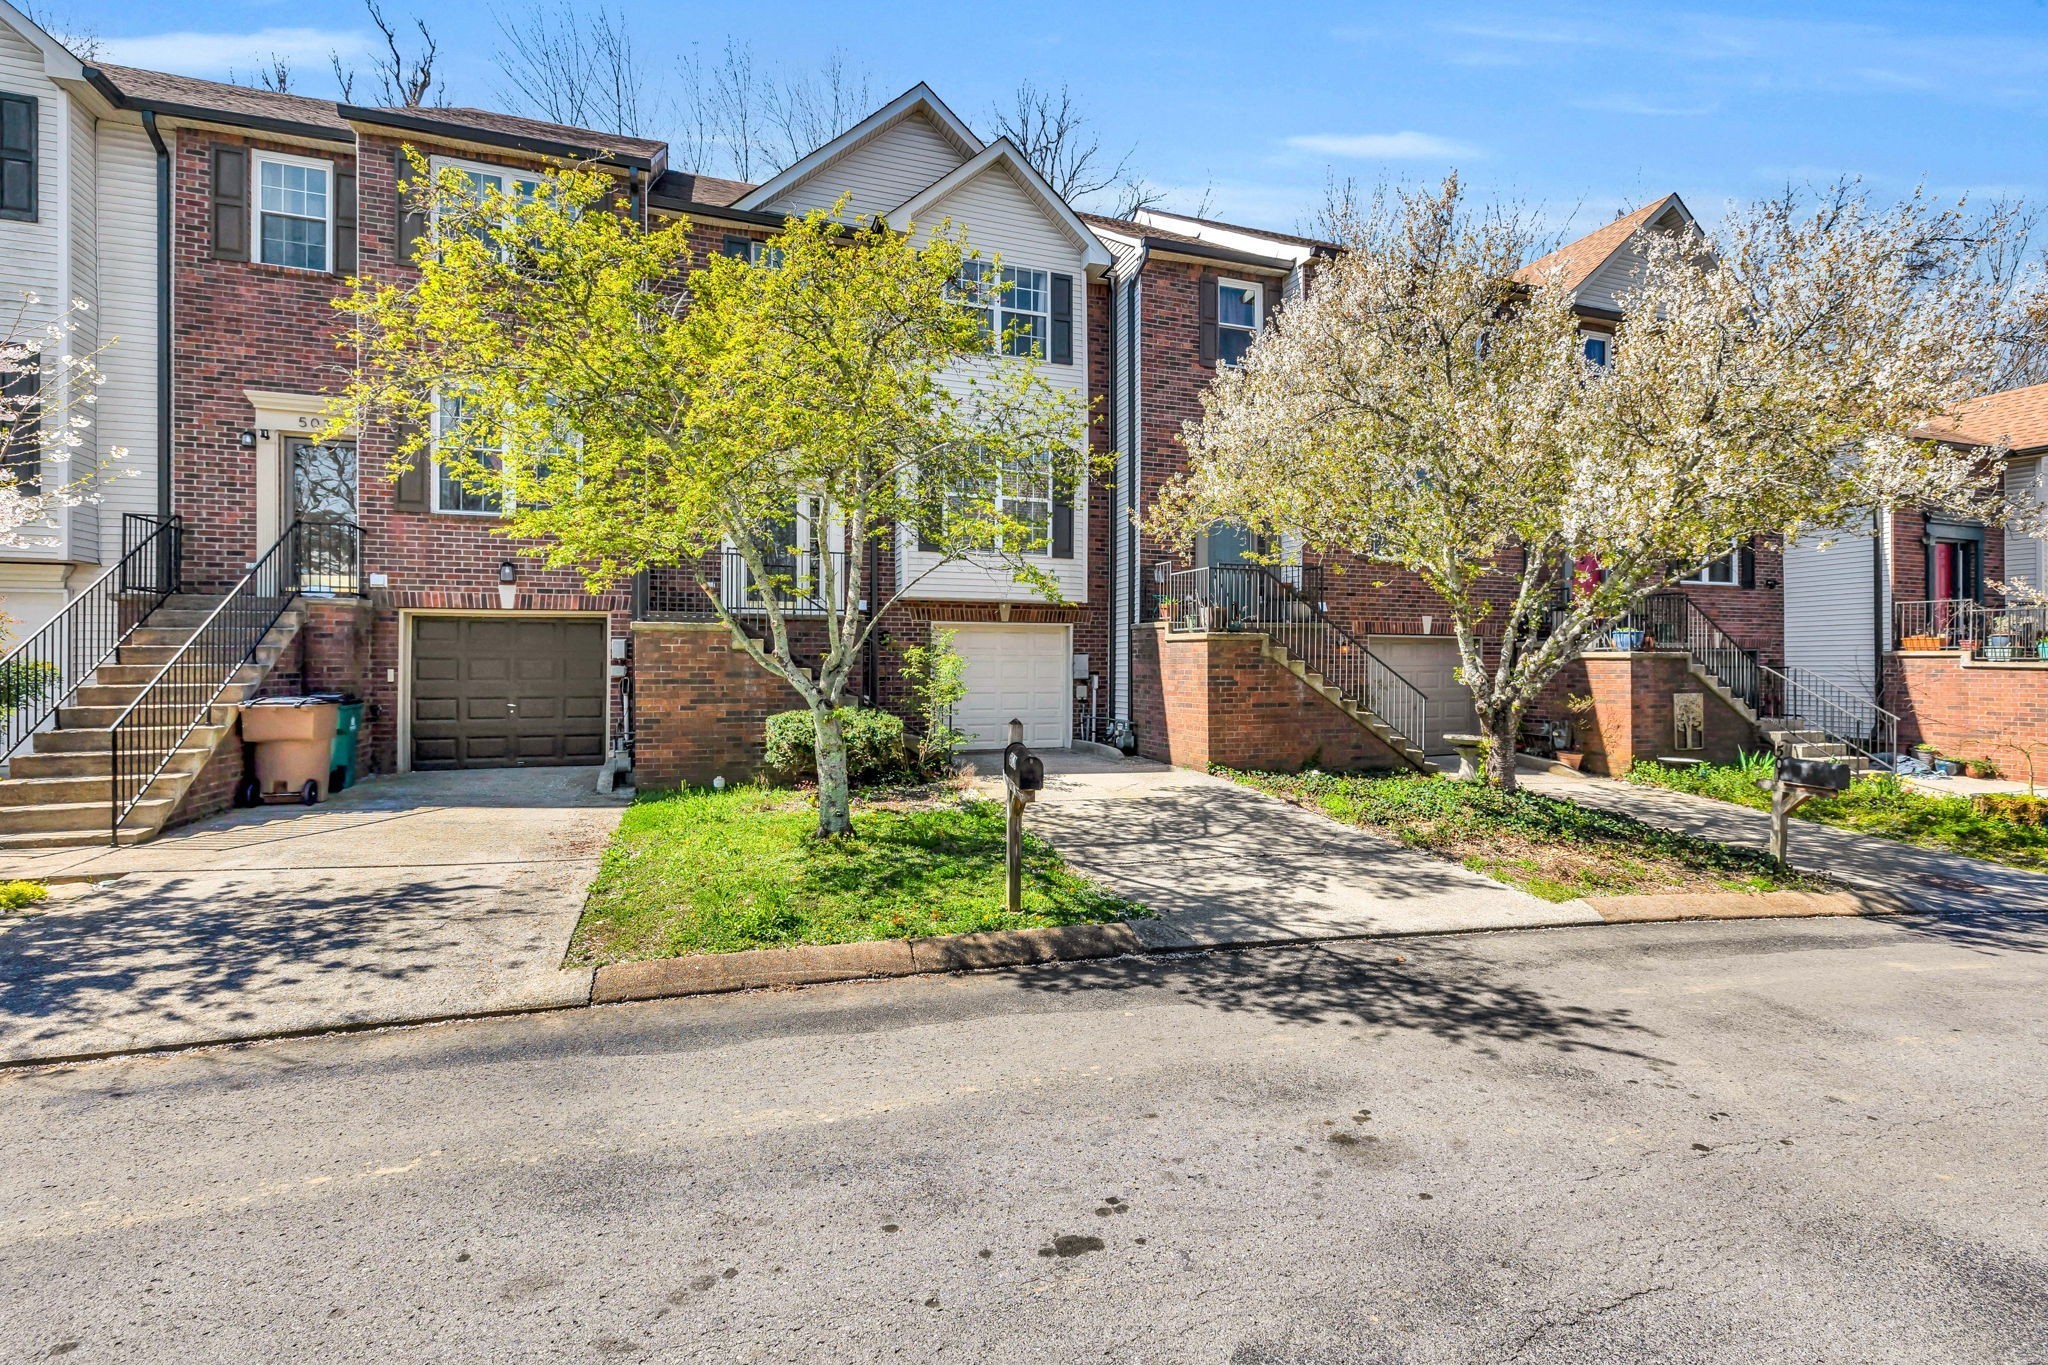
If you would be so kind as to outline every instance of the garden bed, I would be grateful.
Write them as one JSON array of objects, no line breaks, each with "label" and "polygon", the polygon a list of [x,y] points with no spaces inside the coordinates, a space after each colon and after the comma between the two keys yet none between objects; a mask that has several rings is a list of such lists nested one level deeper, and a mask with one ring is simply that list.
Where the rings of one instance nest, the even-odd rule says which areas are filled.
[{"label": "garden bed", "polygon": [[1833,889],[1822,879],[1780,869],[1759,851],[1728,846],[1658,828],[1631,817],[1525,791],[1503,792],[1480,784],[1426,776],[1353,776],[1243,772],[1218,768],[1217,774],[1450,860],[1552,902],[1591,895]]},{"label": "garden bed", "polygon": [[[1916,791],[1886,774],[1856,779],[1849,791],[1835,797],[1807,801],[1794,812],[1795,819],[2034,870],[2048,870],[2048,830],[2038,825],[1989,813],[1967,796],[1935,796]],[[1706,764],[1680,771],[1641,761],[1628,774],[1629,782],[1711,797],[1756,809],[1769,809],[1770,795],[1756,784],[1773,771],[1768,761],[1752,761],[1742,766]]]},{"label": "garden bed", "polygon": [[959,783],[857,794],[850,839],[819,841],[810,793],[754,787],[651,793],[629,807],[607,852],[572,941],[570,963],[599,965],[637,959],[1116,921],[1147,913],[1069,872],[1055,850],[1026,832],[1022,914],[1005,910],[1004,817],[999,803],[965,799]]}]

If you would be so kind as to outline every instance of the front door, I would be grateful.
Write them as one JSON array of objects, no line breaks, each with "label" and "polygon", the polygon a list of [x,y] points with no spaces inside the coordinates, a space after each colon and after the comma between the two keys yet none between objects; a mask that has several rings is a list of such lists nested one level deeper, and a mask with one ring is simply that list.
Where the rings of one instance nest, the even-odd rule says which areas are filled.
[{"label": "front door", "polygon": [[352,594],[359,591],[357,555],[357,453],[353,441],[320,442],[293,435],[286,438],[288,485],[287,523],[300,523],[300,566],[302,587],[312,593]]}]

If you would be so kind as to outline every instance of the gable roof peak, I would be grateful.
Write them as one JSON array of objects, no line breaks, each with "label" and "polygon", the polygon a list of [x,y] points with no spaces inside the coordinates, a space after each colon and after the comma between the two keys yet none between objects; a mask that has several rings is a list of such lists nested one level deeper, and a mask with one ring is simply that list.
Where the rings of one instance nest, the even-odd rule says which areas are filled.
[{"label": "gable roof peak", "polygon": [[764,209],[770,202],[811,177],[838,158],[906,118],[922,112],[956,145],[964,158],[972,158],[985,150],[987,144],[923,82],[919,82],[823,145],[811,151],[754,188],[735,206],[744,209]]},{"label": "gable roof peak", "polygon": [[1555,274],[1561,286],[1569,291],[1578,289],[1642,229],[1660,224],[1674,211],[1685,225],[1695,220],[1676,192],[1670,192],[1631,211],[1625,212],[1595,230],[1540,257],[1521,268],[1514,277],[1521,283],[1538,284]]}]

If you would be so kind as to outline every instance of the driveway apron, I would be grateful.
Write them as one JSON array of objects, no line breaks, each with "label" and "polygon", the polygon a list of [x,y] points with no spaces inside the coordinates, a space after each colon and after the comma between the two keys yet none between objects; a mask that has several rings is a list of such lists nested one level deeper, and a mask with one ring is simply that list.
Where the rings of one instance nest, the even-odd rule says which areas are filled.
[{"label": "driveway apron", "polygon": [[419,774],[370,780],[315,808],[277,807],[235,812],[127,850],[74,850],[11,858],[0,874],[53,878],[58,893],[40,913],[0,918],[0,1061],[17,1062],[478,1013],[582,1004],[589,998],[591,971],[561,969],[566,947],[603,849],[621,814],[621,802],[596,794],[594,768],[549,768]]},{"label": "driveway apron", "polygon": [[[1157,949],[1226,946],[1385,934],[1440,932],[1600,922],[1582,903],[1553,904],[1446,861],[1217,777],[1137,759],[1115,759],[1078,754],[1046,754],[1047,786],[1026,814],[1026,828],[1050,840],[1075,870],[1156,912],[1159,918],[1132,923],[1142,940]],[[999,791],[1000,778],[986,777],[984,788]]]}]

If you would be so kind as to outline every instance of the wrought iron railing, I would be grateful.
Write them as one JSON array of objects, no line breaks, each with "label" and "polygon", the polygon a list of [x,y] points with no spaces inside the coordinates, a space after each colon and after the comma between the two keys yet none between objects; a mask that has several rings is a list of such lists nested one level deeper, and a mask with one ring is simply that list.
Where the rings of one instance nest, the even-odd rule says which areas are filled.
[{"label": "wrought iron railing", "polygon": [[341,537],[356,531],[352,523],[295,521],[257,561],[110,726],[112,795],[109,834],[117,842],[121,827],[190,736],[207,720],[219,698],[251,659],[297,595],[306,590],[307,575],[333,592],[339,564],[346,563],[353,574],[360,565],[360,545],[344,550]]},{"label": "wrought iron railing", "polygon": [[1781,722],[1788,730],[1816,732],[1883,769],[1893,768],[1898,752],[1899,717],[1868,698],[1807,670],[1790,666],[1782,670],[1763,666],[1759,669],[1763,690],[1757,714],[1762,718]]},{"label": "wrought iron railing", "polygon": [[1330,619],[1313,601],[1270,569],[1252,564],[1224,564],[1170,573],[1160,595],[1163,607],[1170,607],[1169,631],[1252,631],[1268,636],[1352,703],[1371,712],[1415,748],[1421,748],[1428,728],[1430,704],[1426,695],[1377,656],[1363,642]]},{"label": "wrought iron railing", "polygon": [[739,551],[729,550],[707,557],[701,568],[680,567],[649,570],[635,585],[636,615],[650,619],[683,620],[716,620],[720,616],[714,601],[734,616],[763,614],[772,599],[786,615],[807,616],[824,615],[828,573],[832,591],[845,594],[847,556],[844,551],[791,552],[768,562],[764,576],[755,576]]},{"label": "wrought iron railing", "polygon": [[295,533],[296,580],[299,591],[312,595],[331,596],[360,595],[362,587],[362,534],[358,524],[346,519],[300,519],[291,530]]},{"label": "wrought iron railing", "polygon": [[1762,700],[1761,666],[1758,651],[1742,647],[1702,608],[1686,594],[1673,592],[1650,595],[1631,616],[1639,617],[1654,648],[1685,651],[1756,715]]},{"label": "wrought iron railing", "polygon": [[182,563],[182,525],[176,516],[166,522],[139,514],[126,514],[122,524],[122,556],[52,619],[0,658],[0,758],[8,757],[53,716],[161,603],[179,589]]},{"label": "wrought iron railing", "polygon": [[1972,637],[1968,632],[1976,625],[1979,603],[1966,599],[1897,600],[1893,609],[1894,638],[1897,648],[1912,650],[1956,649]]}]

